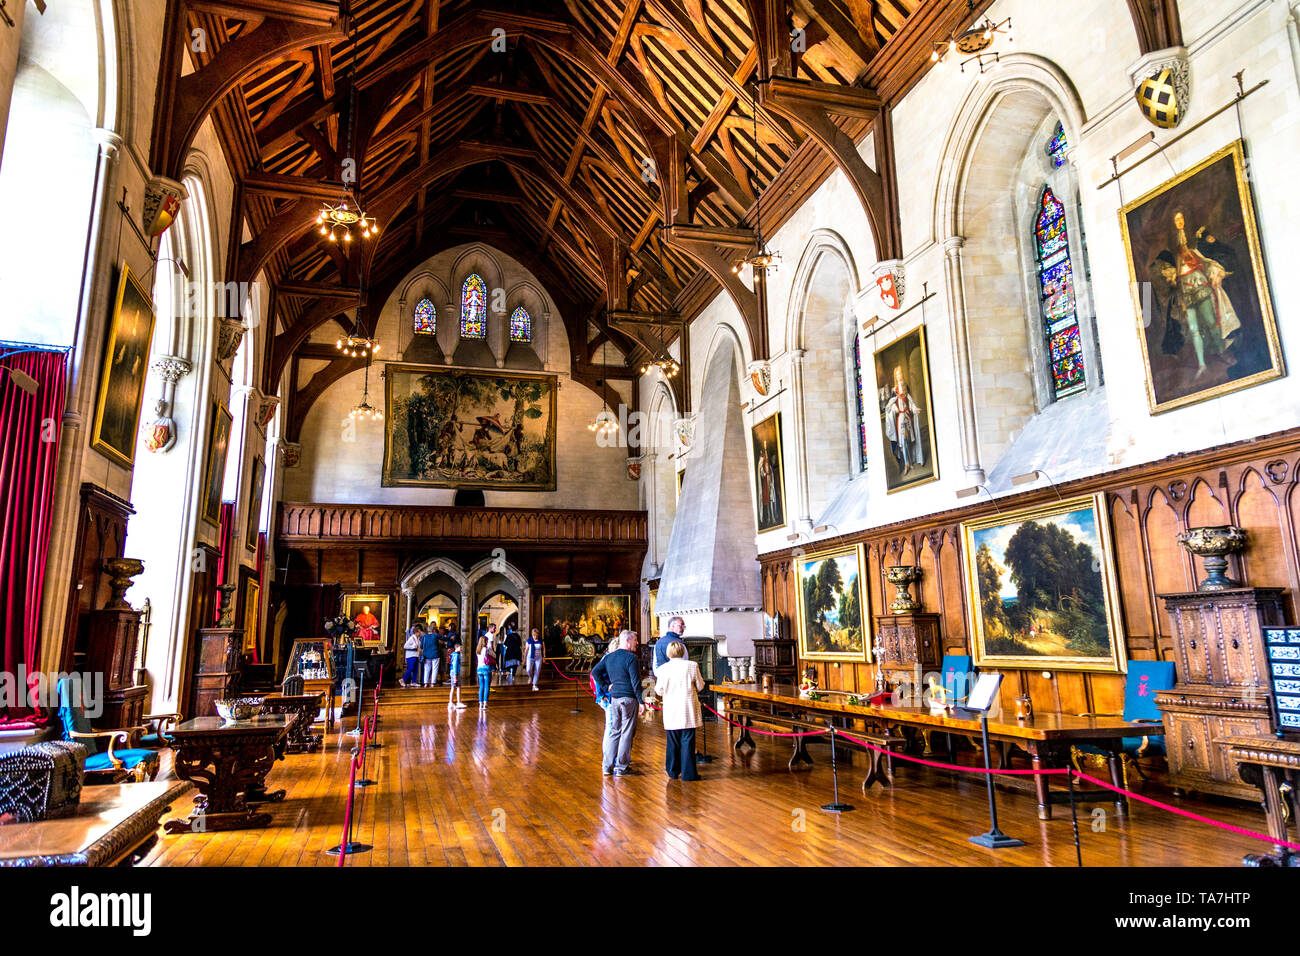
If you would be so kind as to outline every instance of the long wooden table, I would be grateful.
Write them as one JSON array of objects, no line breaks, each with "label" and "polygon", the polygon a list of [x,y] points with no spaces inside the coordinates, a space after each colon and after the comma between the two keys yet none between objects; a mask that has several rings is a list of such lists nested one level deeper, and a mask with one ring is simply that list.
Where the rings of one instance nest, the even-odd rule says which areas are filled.
[{"label": "long wooden table", "polygon": [[37,822],[0,826],[0,867],[112,866],[135,856],[156,838],[160,820],[174,801],[191,789],[191,783],[173,780],[83,787],[79,805],[68,815]]},{"label": "long wooden table", "polygon": [[[728,715],[741,717],[742,728],[734,747],[755,746],[749,730],[755,720],[789,721],[781,712],[805,716],[804,723],[824,722],[827,727],[834,719],[857,719],[883,728],[883,736],[888,740],[899,726],[974,736],[982,734],[980,720],[922,706],[849,704],[843,691],[819,691],[820,701],[801,697],[795,685],[779,684],[766,692],[757,684],[714,684],[710,688],[727,702]],[[1121,739],[1125,737],[1157,736],[1164,733],[1161,723],[1126,721],[1118,717],[1085,717],[1047,712],[1023,721],[989,720],[988,729],[990,740],[1013,743],[1028,752],[1034,770],[1048,769],[1056,752],[1074,743],[1093,743],[1108,754],[1111,779],[1116,786],[1123,786],[1120,759]],[[1039,819],[1050,819],[1052,798],[1047,776],[1037,774],[1033,776]],[[791,758],[792,768],[796,761],[812,762],[805,748],[805,738],[794,738],[795,756]],[[1116,801],[1121,810],[1126,806],[1121,798]],[[729,726],[729,736],[734,736],[734,728]]]},{"label": "long wooden table", "polygon": [[[1300,854],[1281,844],[1288,842],[1300,842],[1300,740],[1278,738],[1271,736],[1232,736],[1214,741],[1227,747],[1229,760],[1237,764],[1242,778],[1261,789],[1269,835],[1278,842],[1276,855],[1248,854],[1243,860],[1243,865],[1300,867]],[[1297,823],[1297,836],[1292,840],[1288,828],[1287,816]],[[1289,795],[1282,790],[1283,781],[1290,785]],[[1291,805],[1288,815],[1288,800]]]},{"label": "long wooden table", "polygon": [[218,717],[200,717],[179,724],[173,731],[176,775],[182,779],[192,780],[199,790],[190,816],[183,820],[169,820],[165,827],[167,833],[204,832],[268,826],[272,814],[254,811],[248,804],[283,799],[284,790],[268,794],[264,787],[266,777],[279,755],[278,746],[286,736],[296,717],[282,714],[260,716],[227,724]]}]

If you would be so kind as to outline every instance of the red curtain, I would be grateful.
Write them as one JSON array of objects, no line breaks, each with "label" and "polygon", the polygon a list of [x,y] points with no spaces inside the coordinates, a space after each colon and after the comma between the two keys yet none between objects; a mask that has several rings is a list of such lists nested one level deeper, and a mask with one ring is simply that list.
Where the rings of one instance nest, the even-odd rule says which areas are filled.
[{"label": "red curtain", "polygon": [[[39,669],[41,604],[54,504],[54,490],[67,384],[66,352],[41,350],[16,353],[0,360],[0,642],[3,670],[16,674],[21,664],[28,672]],[[28,708],[4,708],[0,700],[0,724],[37,717]],[[10,370],[24,374],[37,382],[34,395],[17,387]]]}]

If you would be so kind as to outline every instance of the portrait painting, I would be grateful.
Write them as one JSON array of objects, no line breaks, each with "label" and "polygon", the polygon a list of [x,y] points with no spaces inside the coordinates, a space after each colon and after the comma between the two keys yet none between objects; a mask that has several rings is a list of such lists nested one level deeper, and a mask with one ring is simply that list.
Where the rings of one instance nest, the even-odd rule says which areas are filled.
[{"label": "portrait painting", "polygon": [[799,657],[806,660],[863,662],[869,660],[866,620],[864,611],[863,570],[865,564],[860,546],[795,557],[796,587],[799,624]]},{"label": "portrait painting", "polygon": [[133,464],[155,319],[152,298],[123,261],[109,327],[100,380],[92,438],[92,447],[117,463],[128,468]]},{"label": "portrait painting", "polygon": [[1249,184],[1244,174],[1244,147],[1240,139],[1122,208],[1119,213],[1145,366],[1148,401],[1153,414],[1188,405],[1285,375]]},{"label": "portrait painting", "polygon": [[679,501],[682,492],[684,480],[685,468],[683,468],[676,471],[676,492],[677,498]]},{"label": "portrait painting", "polygon": [[471,371],[439,367],[390,364],[386,370],[387,407],[383,485],[477,489],[554,490],[556,486],[556,376],[524,373]]},{"label": "portrait painting", "polygon": [[219,400],[213,399],[209,431],[203,489],[203,516],[205,520],[219,525],[224,475],[231,432],[232,415]]},{"label": "portrait painting", "polygon": [[754,425],[751,430],[752,458],[753,462],[757,528],[760,533],[786,525],[784,480],[782,462],[780,416],[779,412]]},{"label": "portrait painting", "polygon": [[657,641],[661,634],[659,619],[656,613],[657,595],[657,589],[650,589],[648,593],[648,604],[650,635],[652,639]]},{"label": "portrait painting", "polygon": [[255,573],[249,572],[244,580],[243,608],[244,606],[243,625],[244,632],[243,641],[243,650],[246,654],[256,650],[257,642],[257,629],[260,593],[260,586]]},{"label": "portrait painting", "polygon": [[1121,632],[1115,572],[1105,512],[1095,497],[1085,496],[962,523],[963,557],[968,589],[968,603],[975,665],[988,667],[1117,672],[1125,667],[1125,642]]},{"label": "portrait painting", "polygon": [[388,639],[391,595],[379,593],[348,593],[343,596],[343,613],[356,624],[355,639],[365,644],[385,645]]},{"label": "portrait painting", "polygon": [[251,551],[256,551],[259,536],[264,483],[265,479],[265,465],[262,456],[256,456],[253,461],[250,480],[250,487],[245,546]]},{"label": "portrait painting", "polygon": [[925,327],[921,326],[873,353],[879,402],[880,431],[884,452],[884,469],[887,491],[892,492],[938,479]]},{"label": "portrait painting", "polygon": [[600,594],[554,594],[542,596],[542,632],[548,656],[567,656],[569,643],[580,638],[585,638],[594,645],[597,652],[602,653],[609,640],[617,637],[620,631],[631,627],[631,604],[628,595],[617,593]]}]

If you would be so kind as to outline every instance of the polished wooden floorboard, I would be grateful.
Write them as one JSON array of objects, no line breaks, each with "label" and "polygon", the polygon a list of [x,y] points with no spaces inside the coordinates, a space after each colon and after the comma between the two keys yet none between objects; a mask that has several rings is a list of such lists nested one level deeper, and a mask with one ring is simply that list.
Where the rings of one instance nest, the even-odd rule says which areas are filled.
[{"label": "polished wooden floorboard", "polygon": [[[347,866],[658,866],[808,866],[812,865],[1075,866],[1068,805],[1052,821],[1038,821],[1032,795],[998,790],[1001,828],[1029,845],[995,852],[970,844],[967,838],[988,828],[987,804],[982,781],[898,763],[895,788],[861,794],[864,757],[856,753],[840,773],[841,799],[858,809],[838,816],[819,809],[832,798],[828,746],[813,744],[814,768],[790,772],[788,742],[761,738],[756,753],[734,756],[723,725],[709,724],[706,747],[718,759],[701,767],[702,781],[690,784],[668,780],[663,771],[664,737],[656,716],[640,724],[633,755],[637,776],[602,777],[599,752],[604,713],[587,700],[580,715],[570,714],[570,703],[547,702],[451,712],[445,706],[385,708],[380,750],[371,752],[367,773],[378,785],[357,791],[353,839],[374,849],[348,858]],[[353,737],[335,733],[319,754],[289,756],[272,770],[267,786],[288,790],[285,802],[266,806],[275,819],[268,829],[162,836],[144,863],[171,866],[336,866],[337,860],[324,851],[340,842]],[[1089,866],[1238,865],[1245,852],[1268,851],[1268,845],[1135,803],[1128,817],[1117,815],[1114,803],[1089,800],[1079,804],[1084,863]],[[1246,804],[1175,799],[1155,786],[1149,795],[1252,830],[1263,829],[1263,813]],[[188,799],[171,814],[188,814]]]}]

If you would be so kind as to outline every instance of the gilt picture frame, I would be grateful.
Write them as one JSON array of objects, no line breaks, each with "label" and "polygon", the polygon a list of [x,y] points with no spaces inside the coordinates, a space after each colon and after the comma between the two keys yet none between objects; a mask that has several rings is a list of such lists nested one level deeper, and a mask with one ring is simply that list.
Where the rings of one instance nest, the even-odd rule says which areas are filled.
[{"label": "gilt picture frame", "polygon": [[751,427],[751,442],[756,524],[759,533],[786,526],[786,507],[780,413],[776,412]]},{"label": "gilt picture frame", "polygon": [[1245,143],[1238,139],[1164,183],[1121,207],[1119,215],[1144,365],[1146,390],[1151,414],[1160,414],[1284,376],[1285,371],[1251,192],[1245,172]]},{"label": "gilt picture frame", "polygon": [[798,619],[798,653],[801,660],[812,661],[864,663],[870,661],[870,635],[866,610],[864,580],[866,562],[863,548],[859,545],[794,557]]},{"label": "gilt picture frame", "polygon": [[973,659],[976,667],[1119,673],[1126,669],[1127,657],[1111,536],[1103,501],[1096,495],[1071,498],[962,522],[962,554]]},{"label": "gilt picture frame", "polygon": [[873,352],[878,402],[878,425],[883,451],[884,472],[887,492],[892,493],[937,480],[939,475],[928,357],[926,330],[924,324]]},{"label": "gilt picture frame", "polygon": [[231,414],[220,400],[213,398],[212,411],[209,427],[209,437],[206,452],[202,500],[203,504],[203,519],[215,525],[219,525],[222,489],[233,420]]},{"label": "gilt picture frame", "polygon": [[119,465],[128,468],[133,466],[139,430],[155,317],[152,297],[124,260],[120,267],[118,284],[108,329],[91,438],[91,447]]}]

